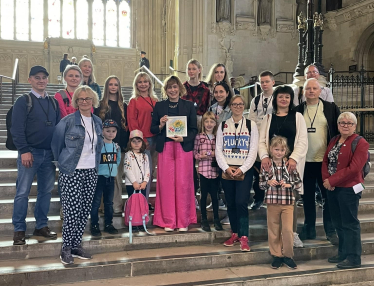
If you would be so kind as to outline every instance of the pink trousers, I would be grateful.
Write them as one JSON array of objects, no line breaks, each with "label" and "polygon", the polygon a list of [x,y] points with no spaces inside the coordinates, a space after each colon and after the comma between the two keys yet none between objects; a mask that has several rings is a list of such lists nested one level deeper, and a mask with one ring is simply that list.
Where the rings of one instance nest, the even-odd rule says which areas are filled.
[{"label": "pink trousers", "polygon": [[165,142],[164,151],[158,154],[157,186],[156,191],[156,199],[153,224],[164,228],[166,227],[174,229],[177,228],[186,228],[192,223],[197,223],[194,191],[193,170],[193,152],[185,152],[179,142]]}]

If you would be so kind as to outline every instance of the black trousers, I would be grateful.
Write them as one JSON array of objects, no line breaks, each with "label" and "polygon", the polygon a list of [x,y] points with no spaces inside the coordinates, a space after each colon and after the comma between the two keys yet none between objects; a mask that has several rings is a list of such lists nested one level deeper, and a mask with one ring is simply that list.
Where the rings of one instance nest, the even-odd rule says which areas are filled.
[{"label": "black trousers", "polygon": [[346,188],[340,187],[336,187],[334,191],[328,191],[327,194],[332,220],[338,234],[339,240],[339,255],[347,258],[351,261],[357,263],[361,263],[361,254],[362,250],[361,245],[360,221],[358,219],[358,214],[359,200],[361,197],[361,193],[355,194],[352,187]]},{"label": "black trousers", "polygon": [[254,179],[253,180],[253,184],[254,194],[253,199],[255,202],[262,201],[264,200],[265,194],[265,190],[261,190],[259,186],[259,172],[257,171],[261,171],[261,162],[255,161],[254,166],[255,168],[256,166],[257,170],[253,168],[253,175]]},{"label": "black trousers", "polygon": [[248,237],[249,231],[249,227],[248,204],[250,196],[250,190],[252,185],[253,175],[253,167],[245,173],[245,177],[243,181],[226,180],[224,179],[221,180],[224,191],[227,204],[227,210],[230,222],[231,228],[233,233],[238,233],[238,237],[244,236]]},{"label": "black trousers", "polygon": [[208,194],[209,193],[211,197],[213,210],[214,218],[215,219],[219,219],[218,210],[218,199],[219,181],[219,177],[218,177],[214,179],[209,179],[200,174],[200,181],[201,193],[200,206],[202,219],[207,219],[206,203]]},{"label": "black trousers", "polygon": [[325,189],[323,185],[321,169],[322,165],[322,162],[306,162],[305,166],[303,182],[304,188],[303,203],[305,219],[304,222],[304,226],[307,228],[315,228],[316,220],[316,211],[315,198],[316,182],[317,182],[324,200],[323,207],[323,223],[325,232],[327,236],[331,235],[335,233],[335,229],[332,223],[329,206],[329,201],[326,195],[327,190]]}]

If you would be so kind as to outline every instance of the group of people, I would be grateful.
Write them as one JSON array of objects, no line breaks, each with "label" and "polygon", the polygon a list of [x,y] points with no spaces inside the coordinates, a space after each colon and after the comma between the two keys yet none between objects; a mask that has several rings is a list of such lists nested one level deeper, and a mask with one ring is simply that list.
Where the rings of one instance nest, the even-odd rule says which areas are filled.
[{"label": "group of people", "polygon": [[[154,93],[152,81],[147,73],[141,72],[136,75],[133,84],[133,92],[128,105],[124,102],[119,79],[115,76],[109,76],[105,82],[102,98],[95,89],[92,62],[84,57],[77,65],[68,65],[64,71],[65,89],[57,92],[54,97],[48,96],[45,91],[48,81],[48,71],[40,65],[31,68],[28,80],[32,88],[29,95],[20,97],[14,105],[11,133],[19,153],[17,187],[13,213],[14,245],[25,244],[27,201],[33,178],[37,174],[38,196],[35,208],[36,227],[34,234],[54,239],[58,236],[48,228],[48,212],[56,165],[60,168],[58,184],[63,213],[63,243],[60,257],[63,264],[74,264],[74,257],[89,260],[92,256],[80,246],[89,215],[91,216],[91,235],[101,236],[98,213],[102,199],[105,219],[104,231],[114,235],[118,230],[112,225],[113,213],[122,213],[122,176],[129,196],[139,190],[148,198],[154,171],[157,163],[157,180],[153,224],[169,232],[174,231],[187,232],[190,224],[197,223],[195,193],[200,184],[201,227],[204,231],[211,231],[206,212],[207,195],[211,196],[215,230],[223,230],[218,214],[218,202],[223,188],[232,235],[223,245],[232,246],[239,242],[241,251],[250,251],[248,235],[250,222],[248,212],[252,182],[255,193],[252,209],[256,211],[264,202],[267,207],[267,222],[270,253],[273,257],[272,268],[278,268],[284,264],[291,268],[297,267],[293,259],[293,247],[303,247],[301,239],[316,239],[315,193],[317,184],[324,198],[323,219],[327,239],[339,248],[338,254],[328,260],[342,268],[360,267],[361,262],[360,224],[357,216],[360,193],[357,186],[364,182],[362,169],[366,161],[369,145],[365,140],[354,133],[357,123],[355,115],[348,112],[341,113],[335,103],[324,100],[321,96],[322,92],[329,94],[328,89],[320,87],[318,69],[312,65],[305,69],[306,80],[301,92],[297,88],[297,93],[289,86],[279,86],[274,89],[274,75],[268,70],[259,75],[262,92],[251,101],[249,115],[244,114],[246,102],[243,96],[234,93],[224,64],[213,65],[204,83],[202,79],[202,65],[196,60],[190,60],[185,68],[189,79],[184,83],[176,76],[166,77],[162,90],[164,100],[160,101]],[[305,222],[299,237],[297,231],[296,200],[303,195]],[[185,129],[185,135],[167,136],[172,128]],[[176,116],[182,118],[175,127],[167,124]],[[33,106],[29,110],[29,97]],[[355,149],[350,148],[354,141]]]}]

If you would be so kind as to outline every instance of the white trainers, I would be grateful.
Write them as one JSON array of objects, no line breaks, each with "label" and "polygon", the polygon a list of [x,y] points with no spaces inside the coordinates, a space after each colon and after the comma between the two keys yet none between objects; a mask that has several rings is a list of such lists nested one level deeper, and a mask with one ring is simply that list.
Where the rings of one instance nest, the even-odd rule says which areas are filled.
[{"label": "white trainers", "polygon": [[297,233],[293,233],[294,236],[293,241],[293,246],[296,248],[302,248],[304,247],[303,243],[300,239],[298,234]]},{"label": "white trainers", "polygon": [[221,224],[228,225],[230,224],[230,221],[228,216],[225,217],[225,218],[221,220]]}]

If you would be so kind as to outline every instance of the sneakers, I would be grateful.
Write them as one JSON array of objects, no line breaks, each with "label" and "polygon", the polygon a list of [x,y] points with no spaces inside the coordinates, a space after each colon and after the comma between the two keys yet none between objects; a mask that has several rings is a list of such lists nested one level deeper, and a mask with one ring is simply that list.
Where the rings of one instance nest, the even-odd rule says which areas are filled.
[{"label": "sneakers", "polygon": [[249,248],[248,241],[249,243],[248,237],[244,236],[243,235],[240,239],[239,237],[240,246],[240,250],[244,252],[247,251],[247,252],[250,251],[250,246]]},{"label": "sneakers", "polygon": [[218,202],[219,209],[222,210],[227,210],[227,208],[222,199],[221,198]]},{"label": "sneakers", "polygon": [[341,256],[339,255],[340,254],[336,255],[332,257],[328,258],[328,262],[331,263],[339,263],[345,260],[345,258]]},{"label": "sneakers", "polygon": [[99,225],[91,225],[91,235],[97,237],[97,236],[101,236],[101,232],[99,228]]},{"label": "sneakers", "polygon": [[60,257],[61,263],[65,265],[69,265],[74,264],[74,260],[71,253],[71,247],[63,247],[61,251]]},{"label": "sneakers", "polygon": [[293,246],[296,248],[300,248],[304,247],[303,243],[300,239],[298,234],[297,233],[293,233]]},{"label": "sneakers", "polygon": [[186,228],[179,228],[178,231],[181,232],[187,232],[188,231],[188,227]]},{"label": "sneakers", "polygon": [[197,198],[195,198],[195,204],[196,210],[200,210],[200,208]]},{"label": "sneakers", "polygon": [[219,231],[223,230],[223,228],[221,224],[219,219],[214,219],[214,224],[215,230]]},{"label": "sneakers", "polygon": [[279,269],[283,264],[283,259],[282,257],[278,257],[274,256],[273,258],[273,262],[271,263],[271,267],[274,269]]},{"label": "sneakers", "polygon": [[237,234],[233,233],[232,233],[231,237],[227,240],[224,242],[224,246],[230,247],[234,245],[237,242],[239,242],[239,238]]},{"label": "sneakers", "polygon": [[258,202],[253,202],[250,207],[252,210],[256,210],[261,209],[259,208],[263,205],[263,201],[256,201]]},{"label": "sneakers", "polygon": [[87,259],[92,259],[92,256],[81,247],[83,246],[78,246],[77,248],[73,248],[71,249],[71,253],[72,257],[76,257],[80,259],[89,260]]},{"label": "sneakers", "polygon": [[230,224],[230,221],[228,216],[225,217],[225,218],[221,220],[221,224],[228,225]]},{"label": "sneakers", "polygon": [[14,232],[13,241],[13,245],[25,245],[25,231],[16,231],[18,232]]},{"label": "sneakers", "polygon": [[339,239],[336,233],[334,233],[330,235],[327,235],[327,240],[330,241],[331,244],[337,246],[339,245]]},{"label": "sneakers", "polygon": [[210,226],[207,219],[202,219],[201,223],[201,227],[203,231],[210,232],[211,230]]},{"label": "sneakers", "polygon": [[288,268],[293,269],[297,269],[297,265],[296,264],[292,258],[284,257],[283,258],[283,262]]},{"label": "sneakers", "polygon": [[110,234],[118,234],[118,230],[111,224],[112,225],[106,225],[104,229],[104,231]]},{"label": "sneakers", "polygon": [[174,229],[166,227],[163,229],[167,232],[173,232],[174,230]]},{"label": "sneakers", "polygon": [[57,233],[50,231],[49,227],[47,226],[40,229],[35,229],[33,235],[36,236],[41,236],[50,239],[57,239]]},{"label": "sneakers", "polygon": [[348,259],[345,259],[345,260],[337,264],[337,267],[340,269],[346,269],[359,268],[361,267],[361,263],[356,262],[358,263],[352,261]]}]

